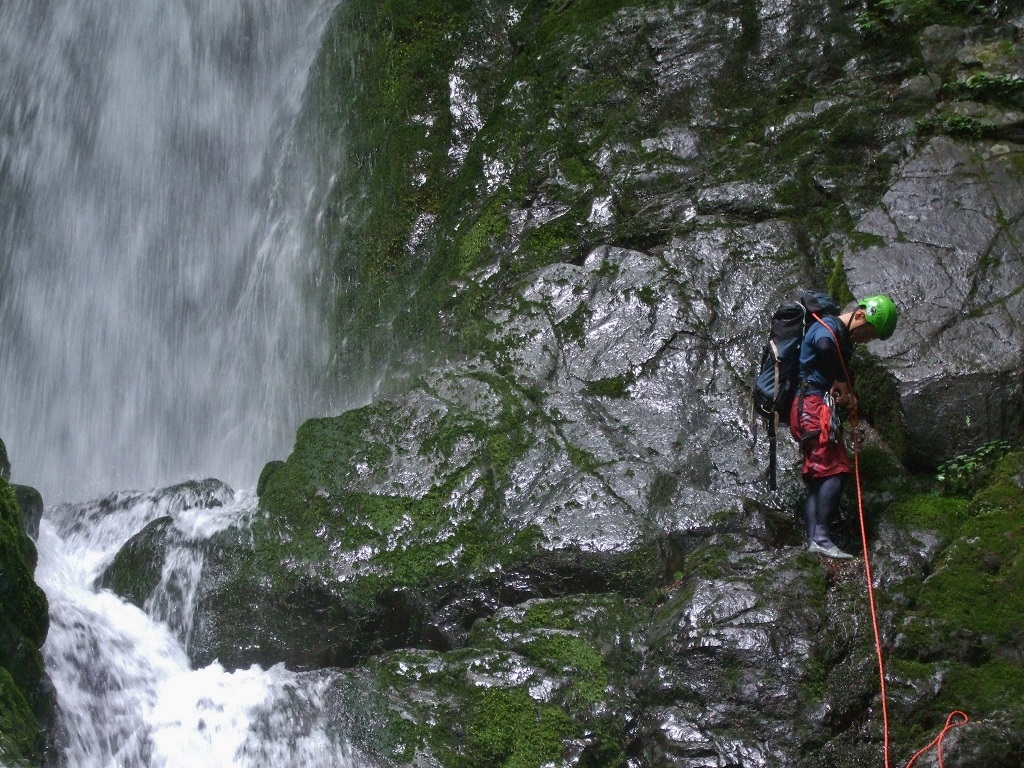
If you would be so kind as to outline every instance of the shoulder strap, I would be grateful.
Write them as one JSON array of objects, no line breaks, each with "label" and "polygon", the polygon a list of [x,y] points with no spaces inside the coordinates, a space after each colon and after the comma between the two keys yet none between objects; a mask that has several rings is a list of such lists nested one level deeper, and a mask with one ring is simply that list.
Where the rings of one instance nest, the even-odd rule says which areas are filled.
[{"label": "shoulder strap", "polygon": [[[854,392],[853,386],[853,381],[847,368],[841,346],[837,337],[834,331],[816,315],[814,315],[816,321],[820,323],[829,331],[836,343],[837,352],[841,365],[846,376],[847,382],[849,384],[851,393]],[[858,420],[858,415],[855,408],[850,411],[851,423],[856,427]]]}]

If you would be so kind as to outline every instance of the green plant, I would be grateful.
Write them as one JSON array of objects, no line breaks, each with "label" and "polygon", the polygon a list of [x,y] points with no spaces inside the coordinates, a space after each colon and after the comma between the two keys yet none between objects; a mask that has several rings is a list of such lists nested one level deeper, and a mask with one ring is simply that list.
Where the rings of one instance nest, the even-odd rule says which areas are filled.
[{"label": "green plant", "polygon": [[984,133],[984,128],[980,122],[974,118],[962,115],[953,115],[946,118],[944,122],[945,129],[951,136],[969,139],[978,139],[982,137]]},{"label": "green plant", "polygon": [[1010,100],[1024,93],[1024,79],[1016,75],[996,74],[985,72],[979,72],[955,83],[950,83],[944,86],[944,91],[949,95],[955,98],[966,98],[977,101],[995,101],[1000,102]]},{"label": "green plant", "polygon": [[969,496],[987,483],[997,462],[1011,450],[1010,444],[1002,439],[987,443],[971,452],[960,454],[939,466],[936,477],[942,494],[952,496]]}]

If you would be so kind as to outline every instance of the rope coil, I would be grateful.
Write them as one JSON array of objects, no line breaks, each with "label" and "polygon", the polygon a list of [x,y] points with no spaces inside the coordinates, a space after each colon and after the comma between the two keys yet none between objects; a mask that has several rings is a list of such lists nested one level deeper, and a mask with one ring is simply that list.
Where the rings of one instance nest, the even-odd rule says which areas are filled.
[{"label": "rope coil", "polygon": [[[950,713],[942,730],[928,745],[917,752],[908,763],[906,768],[911,768],[916,759],[937,745],[938,749],[938,762],[939,768],[943,768],[943,759],[942,744],[943,740],[949,731],[956,727],[963,725],[969,722],[969,717],[962,711],[956,710]],[[958,722],[953,722],[953,718],[958,716],[962,719]]]}]

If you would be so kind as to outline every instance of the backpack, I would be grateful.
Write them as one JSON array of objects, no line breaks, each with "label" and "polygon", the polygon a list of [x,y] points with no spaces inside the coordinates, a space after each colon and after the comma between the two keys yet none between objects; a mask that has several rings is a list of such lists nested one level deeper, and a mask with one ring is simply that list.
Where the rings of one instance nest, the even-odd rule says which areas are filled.
[{"label": "backpack", "polygon": [[799,353],[804,334],[816,316],[840,314],[839,305],[827,294],[816,291],[805,291],[799,301],[784,302],[773,312],[768,340],[763,349],[760,368],[753,387],[753,431],[755,448],[757,437],[757,416],[765,423],[769,439],[769,461],[768,476],[771,489],[777,489],[776,478],[777,431],[779,423],[787,426],[794,397],[799,387]]}]

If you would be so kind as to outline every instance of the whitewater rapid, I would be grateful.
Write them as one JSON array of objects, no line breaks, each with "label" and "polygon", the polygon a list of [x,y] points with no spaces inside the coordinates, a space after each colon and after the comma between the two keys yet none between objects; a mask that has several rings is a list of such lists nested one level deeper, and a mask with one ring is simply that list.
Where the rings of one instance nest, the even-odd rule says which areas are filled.
[{"label": "whitewater rapid", "polygon": [[[48,508],[39,528],[37,580],[49,599],[51,623],[43,653],[59,704],[60,750],[70,768],[279,768],[357,768],[360,764],[323,701],[333,678],[331,672],[297,673],[281,665],[228,672],[218,663],[192,670],[186,652],[196,589],[203,567],[203,543],[225,527],[247,526],[258,509],[253,491],[233,492],[224,487],[209,498],[186,486],[168,490],[113,495],[99,501]],[[152,521],[171,517],[176,534],[166,553],[160,583],[142,610],[97,585],[99,578],[126,541]]]}]

